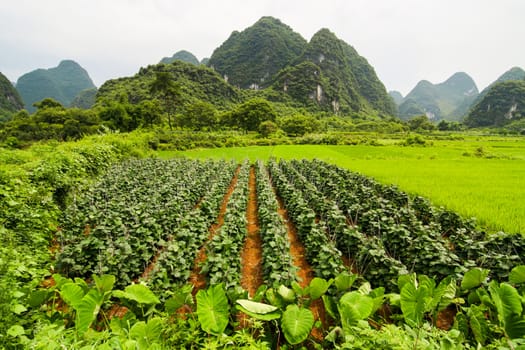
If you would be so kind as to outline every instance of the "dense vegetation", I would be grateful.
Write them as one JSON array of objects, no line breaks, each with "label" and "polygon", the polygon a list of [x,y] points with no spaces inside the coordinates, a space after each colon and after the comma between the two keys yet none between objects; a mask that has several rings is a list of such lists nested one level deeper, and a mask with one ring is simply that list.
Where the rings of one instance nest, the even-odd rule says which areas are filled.
[{"label": "dense vegetation", "polygon": [[9,80],[0,72],[0,121],[5,121],[3,120],[9,119],[10,115],[19,110],[23,109],[23,103],[21,98],[18,92]]},{"label": "dense vegetation", "polygon": [[300,55],[307,42],[297,33],[277,19],[270,17],[262,17],[258,22],[241,32],[234,31],[226,41],[214,51],[207,65],[213,68],[231,84],[243,89],[265,87],[270,83],[273,76],[281,69],[289,64]]},{"label": "dense vegetation", "polygon": [[485,95],[490,91],[492,87],[498,83],[507,81],[520,80],[525,80],[525,70],[519,67],[513,67],[504,73],[488,86],[480,92],[476,99],[472,102],[471,108],[478,104]]},{"label": "dense vegetation", "polygon": [[[468,349],[482,346],[520,348],[525,323],[521,301],[525,279],[522,259],[525,242],[521,235],[486,235],[453,212],[435,207],[423,198],[408,195],[391,186],[382,185],[369,178],[320,161],[274,161],[257,164],[177,159],[166,161],[152,159],[120,161],[147,147],[148,139],[135,135],[128,142],[110,135],[50,149],[35,148],[45,159],[30,166],[25,176],[19,164],[31,156],[15,150],[3,154],[10,167],[4,166],[2,217],[10,219],[3,223],[3,253],[9,264],[2,264],[2,335],[0,344],[9,348],[80,348],[91,345],[100,348],[199,348],[206,347],[267,348],[289,347],[369,349],[386,346],[390,348]],[[263,255],[264,284],[251,296],[238,286],[242,272],[240,257],[246,232],[246,206],[249,191],[248,172],[254,166]],[[286,232],[288,228],[279,213],[280,198],[306,252],[305,256],[315,275],[301,281]],[[208,289],[187,284],[203,245],[206,253],[200,269]],[[51,264],[66,276],[49,275],[50,253],[45,249],[52,243],[58,259]],[[219,226],[212,225],[221,215],[223,223]],[[20,173],[18,182],[13,180],[13,171]],[[319,318],[318,308],[322,307],[326,316]],[[94,182],[87,177],[99,174]]]},{"label": "dense vegetation", "polygon": [[525,125],[522,121],[525,116],[525,79],[518,81],[506,81],[495,84],[477,104],[472,108],[464,122],[468,127],[473,127],[501,126],[512,123],[521,123],[521,128]]},{"label": "dense vegetation", "polygon": [[372,113],[376,112],[385,115],[395,115],[395,105],[376,75],[374,70],[363,57],[358,54],[354,48],[338,38],[327,29],[322,29],[315,34],[307,45],[303,53],[292,65],[279,73],[273,86],[276,91],[283,91],[295,100],[317,105],[323,110],[338,114],[346,115],[362,111]]},{"label": "dense vegetation", "polygon": [[58,101],[65,106],[69,106],[74,99],[81,91],[95,87],[87,72],[76,62],[69,60],[62,60],[57,67],[46,69],[39,69],[22,75],[18,80],[16,86],[23,100],[26,109],[30,112],[36,111],[33,103],[40,101],[45,98],[52,98]]},{"label": "dense vegetation", "polygon": [[96,96],[98,91],[97,88],[91,88],[80,91],[78,94],[73,100],[70,105],[70,107],[75,108],[88,109],[93,107],[96,101]]}]

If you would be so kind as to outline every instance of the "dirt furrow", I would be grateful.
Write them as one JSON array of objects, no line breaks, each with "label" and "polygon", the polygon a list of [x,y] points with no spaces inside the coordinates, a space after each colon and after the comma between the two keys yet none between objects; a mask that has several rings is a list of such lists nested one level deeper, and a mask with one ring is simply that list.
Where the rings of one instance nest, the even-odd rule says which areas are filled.
[{"label": "dirt furrow", "polygon": [[[290,219],[282,201],[280,197],[277,196],[279,207],[278,212],[286,223],[288,232],[288,237],[290,241],[290,252],[293,258],[294,263],[299,269],[297,273],[300,280],[299,285],[303,288],[309,285],[314,276],[314,272],[306,259],[306,251],[298,236],[296,227]],[[320,320],[323,326],[326,324],[326,313],[321,299],[311,302],[310,309],[314,316],[315,320]],[[311,333],[313,337],[319,340],[323,340],[323,329],[313,328]]]},{"label": "dirt furrow", "polygon": [[230,197],[237,183],[237,177],[241,167],[238,167],[231,181],[228,189],[223,199],[218,216],[215,223],[210,227],[209,231],[209,235],[206,242],[199,251],[195,260],[193,269],[191,274],[189,278],[189,282],[194,286],[193,291],[194,296],[198,290],[203,289],[206,285],[206,279],[205,275],[200,273],[201,271],[201,265],[206,259],[206,245],[212,238],[220,229],[224,222],[224,217]]},{"label": "dirt furrow", "polygon": [[250,170],[249,181],[249,196],[246,215],[247,221],[247,235],[241,256],[242,265],[241,286],[248,291],[249,296],[253,296],[258,288],[263,283],[262,264],[262,242],[259,233],[257,206],[256,181],[255,170],[253,165]]}]

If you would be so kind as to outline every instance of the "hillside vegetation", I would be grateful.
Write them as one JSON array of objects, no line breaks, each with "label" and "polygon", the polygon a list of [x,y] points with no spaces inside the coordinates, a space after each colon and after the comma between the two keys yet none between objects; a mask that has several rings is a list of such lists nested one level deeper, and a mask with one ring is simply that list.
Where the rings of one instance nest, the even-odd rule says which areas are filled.
[{"label": "hillside vegetation", "polygon": [[23,108],[23,103],[21,98],[18,92],[9,80],[0,72],[0,121],[4,120],[9,119],[10,115],[15,112]]},{"label": "hillside vegetation", "polygon": [[476,105],[471,110],[465,120],[465,124],[471,127],[504,126],[513,122],[518,122],[525,117],[525,80],[520,81],[513,80],[509,81],[505,81],[494,84]]}]

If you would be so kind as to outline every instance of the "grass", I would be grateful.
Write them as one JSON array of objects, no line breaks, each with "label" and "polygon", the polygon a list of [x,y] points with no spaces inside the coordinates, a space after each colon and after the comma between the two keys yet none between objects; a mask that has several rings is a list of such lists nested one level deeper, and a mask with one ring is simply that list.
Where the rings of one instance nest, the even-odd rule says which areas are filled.
[{"label": "grass", "polygon": [[265,160],[271,157],[288,159],[295,158],[318,158],[373,177],[383,183],[396,185],[406,192],[427,197],[436,205],[451,209],[466,217],[476,217],[479,225],[489,231],[502,230],[513,233],[525,233],[525,138],[505,138],[471,137],[463,140],[432,141],[432,145],[425,147],[403,147],[398,145],[372,146],[365,145],[347,146],[315,145],[290,145],[259,147],[242,147],[211,149],[200,149],[181,152],[160,152],[161,157],[185,156],[193,158],[220,158],[241,160],[248,158],[253,161],[257,159]]}]

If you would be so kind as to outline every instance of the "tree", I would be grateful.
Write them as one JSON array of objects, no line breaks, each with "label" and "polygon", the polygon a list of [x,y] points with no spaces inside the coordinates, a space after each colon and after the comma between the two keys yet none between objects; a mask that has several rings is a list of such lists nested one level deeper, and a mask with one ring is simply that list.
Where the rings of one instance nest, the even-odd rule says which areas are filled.
[{"label": "tree", "polygon": [[266,138],[272,134],[273,134],[279,130],[279,129],[278,125],[274,122],[269,120],[263,122],[259,124],[258,130],[261,135],[262,136]]},{"label": "tree", "polygon": [[260,124],[265,121],[275,121],[277,115],[271,104],[267,100],[259,98],[254,98],[240,105],[228,115],[228,119],[227,123],[231,126],[238,127],[246,131],[256,131]]},{"label": "tree", "polygon": [[217,113],[213,105],[209,103],[202,101],[198,101],[191,105],[186,109],[186,113],[182,116],[181,121],[181,126],[196,130],[202,130],[206,128],[213,128],[217,125],[218,121]]},{"label": "tree", "polygon": [[279,123],[281,128],[290,136],[301,136],[307,133],[310,133],[318,131],[321,125],[319,121],[315,118],[310,116],[297,115],[293,116],[287,117],[281,119]]},{"label": "tree", "polygon": [[408,123],[410,130],[435,130],[436,126],[430,122],[430,121],[426,115],[420,115],[409,120]]},{"label": "tree", "polygon": [[166,72],[156,72],[156,76],[153,82],[150,87],[151,92],[158,95],[163,102],[165,111],[168,117],[168,124],[171,131],[172,129],[172,122],[171,117],[175,114],[176,108],[176,104],[180,97],[180,86],[174,82],[170,73]]}]

